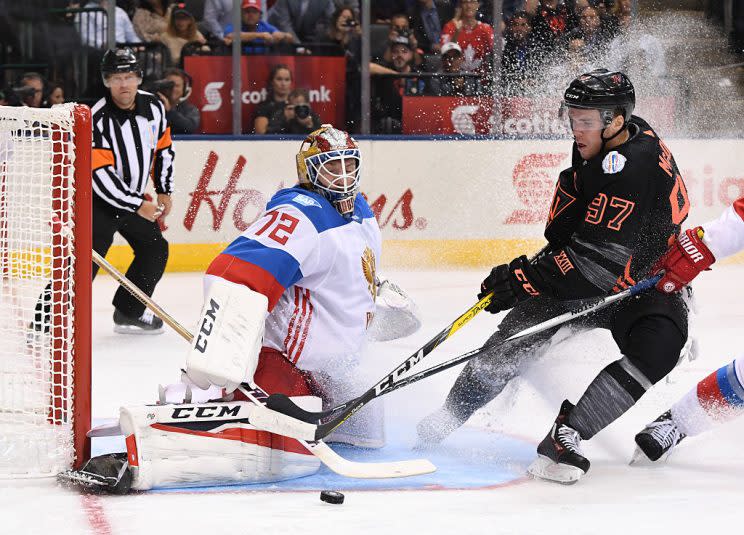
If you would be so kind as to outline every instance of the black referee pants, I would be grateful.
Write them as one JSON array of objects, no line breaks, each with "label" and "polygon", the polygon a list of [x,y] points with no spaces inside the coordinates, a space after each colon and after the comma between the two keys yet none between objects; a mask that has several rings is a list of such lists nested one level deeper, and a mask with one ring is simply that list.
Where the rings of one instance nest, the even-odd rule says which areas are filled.
[{"label": "black referee pants", "polygon": [[[133,249],[134,258],[126,273],[127,278],[149,296],[152,296],[156,286],[163,275],[168,257],[168,243],[164,238],[157,222],[151,222],[132,212],[120,210],[97,198],[94,193],[93,198],[92,224],[93,228],[92,234],[93,250],[105,257],[113,241],[115,233],[119,232]],[[141,303],[124,288],[120,286],[116,292],[112,302],[115,308],[130,317],[140,317],[146,307]],[[93,263],[93,278],[98,273],[98,266]]]}]

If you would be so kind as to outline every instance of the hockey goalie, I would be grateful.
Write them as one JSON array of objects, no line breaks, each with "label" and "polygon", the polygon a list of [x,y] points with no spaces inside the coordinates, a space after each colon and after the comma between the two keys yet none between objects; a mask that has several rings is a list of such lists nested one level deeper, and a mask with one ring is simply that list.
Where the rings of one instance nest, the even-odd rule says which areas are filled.
[{"label": "hockey goalie", "polygon": [[[168,487],[269,482],[310,475],[319,469],[319,461],[299,441],[251,425],[251,415],[258,408],[237,389],[243,381],[259,385],[265,392],[286,394],[306,410],[318,411],[356,396],[366,338],[383,340],[410,335],[420,326],[415,305],[400,288],[378,276],[376,269],[381,247],[380,231],[373,213],[359,190],[361,160],[358,144],[345,132],[326,125],[306,137],[296,157],[299,184],[276,192],[259,218],[211,262],[204,279],[204,303],[180,383],[161,388],[159,404],[121,408],[119,423],[128,451],[93,458],[79,471],[66,472],[60,478],[88,487],[120,492]],[[383,414],[380,402],[367,407],[329,437],[328,441],[373,448],[384,445]]]}]

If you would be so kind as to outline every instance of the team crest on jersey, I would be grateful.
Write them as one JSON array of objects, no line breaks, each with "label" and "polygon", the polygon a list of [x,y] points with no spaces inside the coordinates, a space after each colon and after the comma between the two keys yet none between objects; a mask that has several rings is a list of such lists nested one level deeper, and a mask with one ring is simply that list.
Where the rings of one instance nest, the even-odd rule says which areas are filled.
[{"label": "team crest on jersey", "polygon": [[605,174],[612,174],[620,172],[624,167],[627,160],[623,155],[616,151],[610,151],[605,157],[602,162],[602,167]]},{"label": "team crest on jersey", "polygon": [[362,270],[368,285],[368,288],[374,302],[376,300],[377,288],[375,283],[376,267],[375,256],[373,251],[368,247],[366,247],[361,259]]},{"label": "team crest on jersey", "polygon": [[[373,301],[376,301],[377,292],[376,277],[376,265],[374,252],[368,247],[366,247],[361,259],[362,270],[368,285],[369,290]],[[374,312],[367,312],[366,323],[366,327],[369,328],[374,316]]]},{"label": "team crest on jersey", "polygon": [[298,194],[293,197],[292,201],[297,202],[297,203],[308,207],[313,206],[320,208],[322,208],[319,202],[312,198],[306,195],[302,194]]}]

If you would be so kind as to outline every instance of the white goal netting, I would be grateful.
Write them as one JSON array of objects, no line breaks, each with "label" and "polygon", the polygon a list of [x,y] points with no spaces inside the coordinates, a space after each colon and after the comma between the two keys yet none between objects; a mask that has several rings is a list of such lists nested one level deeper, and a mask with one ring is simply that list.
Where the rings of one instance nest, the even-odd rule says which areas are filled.
[{"label": "white goal netting", "polygon": [[[49,476],[71,466],[75,455],[73,425],[75,396],[90,393],[76,393],[74,388],[75,358],[75,193],[75,165],[74,105],[68,104],[50,109],[0,107],[0,478]],[[70,233],[52,227],[52,221],[60,221]]]}]

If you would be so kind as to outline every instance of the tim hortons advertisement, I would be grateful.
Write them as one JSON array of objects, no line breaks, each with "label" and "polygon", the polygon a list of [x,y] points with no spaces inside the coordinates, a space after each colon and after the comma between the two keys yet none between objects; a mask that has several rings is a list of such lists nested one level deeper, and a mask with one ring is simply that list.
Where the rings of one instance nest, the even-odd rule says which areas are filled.
[{"label": "tim hortons advertisement", "polygon": [[[320,116],[322,123],[345,124],[345,83],[346,57],[306,56],[241,56],[241,103],[243,132],[251,133],[256,106],[268,97],[267,87],[270,70],[274,65],[283,64],[288,66],[294,76],[293,87],[308,89],[312,110]],[[193,78],[192,95],[190,99],[201,112],[201,133],[232,134],[232,93],[231,56],[187,56],[184,60],[184,68]]]},{"label": "tim hortons advertisement", "polygon": [[[519,137],[530,136],[568,136],[568,125],[558,117],[559,99],[510,98],[494,99],[490,97],[429,97],[409,96],[403,98],[403,115],[402,126],[404,134],[428,134],[499,135]],[[675,101],[670,96],[640,99],[636,112],[647,120],[660,132],[670,132],[674,130],[675,112]]]},{"label": "tim hortons advertisement", "polygon": [[[362,189],[377,217],[384,237],[382,266],[474,266],[505,260],[539,246],[558,173],[570,164],[570,142],[566,140],[512,141],[360,141],[363,158]],[[299,141],[175,141],[176,167],[173,211],[166,221],[165,236],[172,245],[169,269],[204,269],[218,251],[242,232],[257,217],[276,190],[296,184],[295,156]],[[744,140],[668,140],[682,174],[692,208],[685,226],[703,223],[718,216],[725,207],[744,194],[744,165],[729,155],[744,152]]]}]

